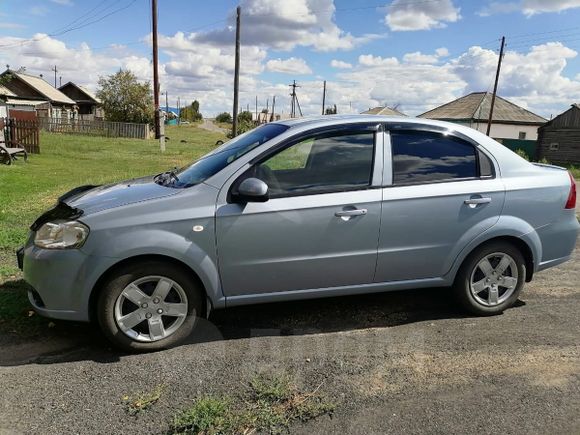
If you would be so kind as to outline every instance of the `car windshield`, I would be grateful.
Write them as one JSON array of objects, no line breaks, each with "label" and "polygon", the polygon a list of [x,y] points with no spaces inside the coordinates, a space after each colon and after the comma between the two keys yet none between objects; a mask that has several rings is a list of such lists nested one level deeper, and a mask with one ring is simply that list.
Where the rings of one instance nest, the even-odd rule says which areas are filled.
[{"label": "car windshield", "polygon": [[160,174],[156,177],[156,182],[170,187],[185,188],[201,183],[250,151],[282,133],[288,129],[288,126],[277,124],[265,124],[236,137],[207,154],[189,166],[182,169],[176,172],[171,172]]}]

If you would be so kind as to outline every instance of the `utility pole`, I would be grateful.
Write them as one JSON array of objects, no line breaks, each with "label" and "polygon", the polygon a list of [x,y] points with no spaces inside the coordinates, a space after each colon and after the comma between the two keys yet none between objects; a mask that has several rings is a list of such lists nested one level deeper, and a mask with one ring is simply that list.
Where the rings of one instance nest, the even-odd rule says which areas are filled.
[{"label": "utility pole", "polygon": [[181,114],[180,101],[180,97],[178,96],[177,100],[177,104],[178,120],[178,124],[180,124],[181,120]]},{"label": "utility pole", "polygon": [[272,111],[272,113],[270,117],[270,122],[274,121],[275,113],[275,108],[276,96],[273,96]]},{"label": "utility pole", "polygon": [[57,67],[55,64],[54,69],[50,70],[54,72],[54,87],[57,88],[57,75],[58,69],[57,71]]},{"label": "utility pole", "polygon": [[326,80],[324,80],[323,85],[323,90],[322,107],[322,115],[326,114],[325,113],[325,108],[326,90]]},{"label": "utility pole", "polygon": [[496,74],[494,87],[490,109],[486,135],[489,137],[493,118],[493,114],[498,85],[501,67],[503,56],[505,44],[505,36],[503,36],[501,40],[501,44],[499,57],[497,69]]},{"label": "utility pole", "polygon": [[236,30],[235,53],[235,63],[234,86],[233,113],[232,133],[232,137],[237,137],[238,117],[238,108],[239,86],[240,55],[240,21],[241,9],[239,5],[236,9]]},{"label": "utility pole", "polygon": [[255,112],[256,122],[260,121],[259,120],[258,115],[258,97],[256,94],[255,101]]},{"label": "utility pole", "polygon": [[292,98],[291,101],[291,118],[297,117],[296,116],[296,108],[298,108],[301,117],[302,113],[301,109],[296,92],[296,88],[301,86],[296,84],[296,80],[293,80],[293,84],[289,85],[292,89],[292,93],[290,94]]},{"label": "utility pole", "polygon": [[59,76],[59,87],[63,86],[62,85],[62,76]]},{"label": "utility pole", "polygon": [[[153,86],[154,98],[155,114],[154,112],[155,120],[155,138],[160,140],[161,131],[160,127],[159,98],[159,89],[158,56],[158,42],[157,19],[157,0],[152,0],[152,35],[153,57]],[[161,145],[161,150],[163,151],[165,147],[164,141]]]}]

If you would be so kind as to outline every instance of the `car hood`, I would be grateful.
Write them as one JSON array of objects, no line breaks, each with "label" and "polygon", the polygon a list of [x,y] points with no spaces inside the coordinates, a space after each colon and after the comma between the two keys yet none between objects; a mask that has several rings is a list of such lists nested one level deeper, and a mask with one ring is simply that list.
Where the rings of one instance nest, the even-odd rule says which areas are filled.
[{"label": "car hood", "polygon": [[170,196],[178,193],[180,189],[162,186],[154,182],[151,176],[124,181],[116,184],[100,186],[86,186],[75,189],[60,198],[60,202],[64,203],[72,208],[82,210],[84,215],[139,202]]}]

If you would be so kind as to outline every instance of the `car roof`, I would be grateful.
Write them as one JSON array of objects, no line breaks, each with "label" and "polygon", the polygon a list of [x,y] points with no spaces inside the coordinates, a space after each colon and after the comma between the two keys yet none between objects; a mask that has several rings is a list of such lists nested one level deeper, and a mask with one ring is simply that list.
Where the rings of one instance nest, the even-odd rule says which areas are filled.
[{"label": "car roof", "polygon": [[323,115],[290,119],[275,121],[276,124],[284,125],[290,127],[304,127],[308,126],[312,127],[338,125],[342,124],[367,122],[370,123],[393,123],[402,124],[400,123],[438,126],[448,129],[457,130],[459,126],[458,124],[442,121],[401,116],[388,116],[361,114],[352,114],[348,115]]}]

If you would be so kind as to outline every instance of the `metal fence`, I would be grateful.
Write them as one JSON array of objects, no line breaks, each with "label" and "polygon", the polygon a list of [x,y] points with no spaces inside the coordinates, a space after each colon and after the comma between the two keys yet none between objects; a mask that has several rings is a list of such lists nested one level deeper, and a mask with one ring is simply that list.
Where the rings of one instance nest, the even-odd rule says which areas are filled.
[{"label": "metal fence", "polygon": [[112,137],[117,137],[141,139],[149,139],[151,134],[149,124],[132,123],[114,122],[98,120],[69,120],[46,118],[39,118],[39,124],[41,129],[46,131],[58,133]]}]

